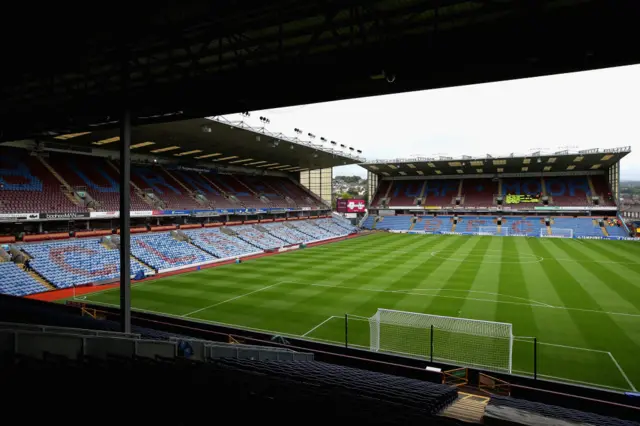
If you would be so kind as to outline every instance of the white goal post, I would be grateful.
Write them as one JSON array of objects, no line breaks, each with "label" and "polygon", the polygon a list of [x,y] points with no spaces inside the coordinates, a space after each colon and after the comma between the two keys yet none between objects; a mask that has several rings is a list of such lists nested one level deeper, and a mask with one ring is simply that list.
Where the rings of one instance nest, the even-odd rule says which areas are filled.
[{"label": "white goal post", "polygon": [[511,373],[512,369],[513,339],[512,324],[479,320],[425,314],[385,309],[378,309],[375,315],[369,318],[370,336],[370,351],[388,352],[429,359],[436,361],[468,367],[479,368],[499,372]]},{"label": "white goal post", "polygon": [[540,237],[551,238],[573,238],[574,234],[574,230],[569,228],[557,228],[551,227],[549,232],[547,228],[540,228]]},{"label": "white goal post", "polygon": [[480,226],[478,229],[478,234],[481,235],[504,236],[510,236],[509,227],[504,225],[502,226]]}]

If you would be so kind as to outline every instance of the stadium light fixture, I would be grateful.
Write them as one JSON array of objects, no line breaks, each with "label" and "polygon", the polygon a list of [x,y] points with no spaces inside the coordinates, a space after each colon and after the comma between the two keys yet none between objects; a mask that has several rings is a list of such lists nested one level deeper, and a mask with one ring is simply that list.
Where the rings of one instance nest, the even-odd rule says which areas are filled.
[{"label": "stadium light fixture", "polygon": [[299,135],[300,134],[302,134],[302,130],[298,128],[294,128],[294,132]]},{"label": "stadium light fixture", "polygon": [[572,164],[572,165],[567,166],[567,170],[573,170],[577,167],[576,166]]},{"label": "stadium light fixture", "polygon": [[458,174],[462,174],[465,172],[461,169],[456,169],[456,171]]},{"label": "stadium light fixture", "polygon": [[555,163],[555,162],[557,158],[555,157],[550,157],[549,159],[548,157],[547,163]]},{"label": "stadium light fixture", "polygon": [[481,161],[470,161],[470,165],[473,167],[480,167],[484,165],[484,161],[480,160]]},{"label": "stadium light fixture", "polygon": [[194,157],[196,159],[204,159],[213,157],[218,156],[223,154],[219,153],[209,153],[211,154],[207,154]]},{"label": "stadium light fixture", "polygon": [[248,162],[254,160],[251,158],[245,158],[247,159],[243,159],[231,161],[230,160],[229,164],[235,164]]},{"label": "stadium light fixture", "polygon": [[159,153],[180,149],[180,146],[170,146],[168,147],[160,148],[153,150],[149,151],[152,153]]},{"label": "stadium light fixture", "polygon": [[436,167],[434,163],[430,162],[426,164],[431,168],[435,168]]},{"label": "stadium light fixture", "polygon": [[439,170],[435,170],[435,173],[439,175],[443,173]]},{"label": "stadium light fixture", "polygon": [[145,142],[143,142],[135,144],[130,146],[130,149],[134,149],[143,147],[153,145],[155,144],[155,142],[147,141]]},{"label": "stadium light fixture", "polygon": [[307,136],[312,139],[315,139],[316,135],[312,134],[313,133],[308,133]]},{"label": "stadium light fixture", "polygon": [[526,172],[528,171],[528,167],[527,166],[523,166],[521,170],[522,172]]},{"label": "stadium light fixture", "polygon": [[550,166],[546,166],[542,169],[545,171],[551,171],[552,167]]},{"label": "stadium light fixture", "polygon": [[600,160],[601,161],[607,161],[614,157],[614,155],[612,154],[606,154],[608,155],[604,155]]},{"label": "stadium light fixture", "polygon": [[249,117],[250,115],[251,114],[247,111],[245,111],[240,114],[245,117]]},{"label": "stadium light fixture", "polygon": [[576,157],[575,157],[573,161],[576,162],[581,162],[584,158],[584,156],[578,156]]},{"label": "stadium light fixture", "polygon": [[97,141],[96,142],[92,142],[93,145],[97,145],[99,146],[117,142],[120,141],[120,137],[119,136],[115,136],[117,137],[114,137]]},{"label": "stadium light fixture", "polygon": [[270,123],[270,119],[266,118],[268,117],[260,116],[259,119],[263,124],[264,125],[268,124]]},{"label": "stadium light fixture", "polygon": [[277,139],[272,142],[272,147],[274,148],[278,146],[280,141],[281,140]]},{"label": "stadium light fixture", "polygon": [[362,154],[362,150],[357,150],[358,155],[359,154]]},{"label": "stadium light fixture", "polygon": [[280,164],[276,162],[275,163],[265,164],[257,166],[258,167],[260,168],[274,166]]},{"label": "stadium light fixture", "polygon": [[267,162],[265,161],[255,161],[257,162],[253,162],[246,165],[254,165],[263,164]]},{"label": "stadium light fixture", "polygon": [[211,133],[212,131],[212,130],[211,126],[207,125],[203,125],[202,127],[201,125],[201,129],[203,133]]},{"label": "stadium light fixture", "polygon": [[327,141],[327,139],[323,137],[320,138],[320,139],[322,143],[326,143]]},{"label": "stadium light fixture", "polygon": [[483,169],[482,168],[478,168],[477,170],[476,168],[477,173],[483,173]]},{"label": "stadium light fixture", "polygon": [[523,164],[530,164],[531,160],[530,158],[527,158],[523,159]]},{"label": "stadium light fixture", "polygon": [[601,164],[595,164],[590,167],[593,170],[599,169],[601,166]]},{"label": "stadium light fixture", "polygon": [[239,158],[238,156],[229,156],[225,157],[219,158],[215,160],[213,160],[217,162],[218,161],[224,161],[232,159]]},{"label": "stadium light fixture", "polygon": [[192,150],[174,154],[174,156],[179,157],[194,154],[203,152],[202,150],[196,149],[197,150]]},{"label": "stadium light fixture", "polygon": [[504,168],[499,168],[501,167],[497,168],[497,172],[499,173],[503,173],[504,172]]},{"label": "stadium light fixture", "polygon": [[423,176],[424,174],[424,172],[420,170],[417,170],[417,174]]},{"label": "stadium light fixture", "polygon": [[86,135],[92,133],[90,132],[79,132],[81,133],[76,133],[61,135],[54,137],[54,139],[62,140],[66,140],[81,136]]}]

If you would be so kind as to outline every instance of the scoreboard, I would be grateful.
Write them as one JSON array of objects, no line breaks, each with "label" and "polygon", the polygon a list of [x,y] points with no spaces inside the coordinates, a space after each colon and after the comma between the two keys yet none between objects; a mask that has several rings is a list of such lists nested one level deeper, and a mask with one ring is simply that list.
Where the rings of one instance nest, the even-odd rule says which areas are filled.
[{"label": "scoreboard", "polygon": [[364,200],[348,199],[337,199],[336,202],[336,208],[337,212],[342,213],[364,213],[366,210],[366,204]]}]

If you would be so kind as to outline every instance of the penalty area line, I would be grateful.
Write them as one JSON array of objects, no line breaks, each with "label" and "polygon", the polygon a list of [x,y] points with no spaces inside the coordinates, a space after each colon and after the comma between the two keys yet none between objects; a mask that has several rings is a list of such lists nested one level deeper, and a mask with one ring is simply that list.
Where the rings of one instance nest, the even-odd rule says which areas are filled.
[{"label": "penalty area line", "polygon": [[305,337],[326,323],[334,318],[340,318],[336,316],[329,316],[329,317],[317,325],[315,326],[305,333],[301,335],[301,337]]},{"label": "penalty area line", "polygon": [[283,282],[279,282],[274,284],[260,288],[256,290],[246,293],[218,302],[196,310],[190,312],[182,315],[182,317],[188,317],[195,314],[208,309],[219,306],[223,304],[228,303],[247,296],[263,291],[276,286]]},{"label": "penalty area line", "polygon": [[612,354],[611,352],[607,352],[611,359],[614,363],[623,377],[630,387],[633,392],[637,392],[637,391],[633,384],[628,377],[615,358]]}]

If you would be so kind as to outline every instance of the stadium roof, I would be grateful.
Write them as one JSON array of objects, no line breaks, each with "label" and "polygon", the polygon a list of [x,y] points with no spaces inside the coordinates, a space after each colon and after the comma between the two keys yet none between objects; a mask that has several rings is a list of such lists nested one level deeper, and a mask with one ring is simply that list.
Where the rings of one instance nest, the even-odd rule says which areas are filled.
[{"label": "stadium roof", "polygon": [[583,172],[605,170],[631,152],[631,146],[611,149],[591,149],[572,152],[564,150],[553,153],[542,153],[538,152],[527,155],[512,154],[505,156],[491,156],[479,157],[463,156],[459,158],[441,156],[435,157],[422,157],[372,161],[359,164],[367,170],[384,177],[404,177],[470,175],[480,175],[510,173],[514,174],[529,173],[558,173]]},{"label": "stadium roof", "polygon": [[83,10],[74,2],[44,2],[35,7],[29,2],[11,2],[11,16],[1,27],[3,65],[0,71],[0,140],[20,140],[51,130],[82,131],[93,123],[114,120],[125,106],[131,109],[134,124],[218,115],[340,99],[544,75],[640,63],[640,51],[624,40],[640,40],[637,0],[581,0],[305,0],[222,0],[211,2],[184,0],[177,2],[137,2],[105,4],[97,10]]},{"label": "stadium roof", "polygon": [[[250,127],[245,121],[230,121],[223,117],[212,117],[138,126],[133,128],[131,138],[131,152],[174,159],[189,163],[203,162],[288,171],[325,168],[357,163],[363,161],[355,149],[340,150],[340,145],[333,146],[328,140],[326,146],[298,138],[291,138],[281,133],[273,133],[263,128]],[[118,150],[120,143],[119,130],[112,128],[95,131],[56,135],[51,135],[44,140],[58,144],[66,144],[85,150],[89,148],[99,148],[107,150]]]}]

